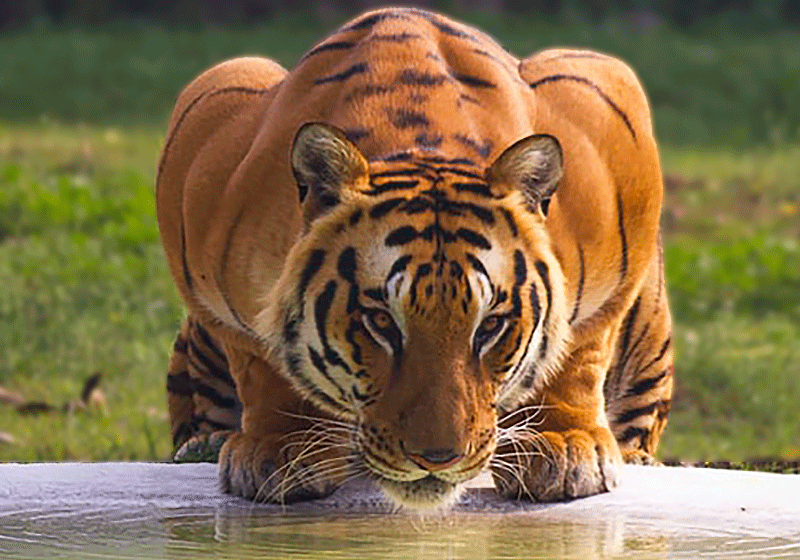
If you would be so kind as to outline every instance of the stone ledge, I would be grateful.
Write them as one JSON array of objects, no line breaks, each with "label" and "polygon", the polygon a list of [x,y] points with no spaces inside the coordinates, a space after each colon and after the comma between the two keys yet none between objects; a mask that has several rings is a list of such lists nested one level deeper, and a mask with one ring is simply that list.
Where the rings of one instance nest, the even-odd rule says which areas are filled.
[{"label": "stone ledge", "polygon": [[[216,466],[208,464],[181,465],[148,463],[64,463],[60,464],[0,464],[0,558],[23,558],[13,554],[25,549],[34,555],[52,552],[70,544],[70,535],[95,535],[96,544],[116,537],[133,546],[138,557],[162,557],[134,547],[170,542],[164,528],[164,519],[214,520],[215,528],[222,516],[228,526],[253,528],[254,518],[269,526],[278,518],[330,519],[332,515],[373,520],[369,523],[397,523],[399,519],[420,519],[414,514],[397,513],[368,483],[346,485],[328,499],[288,506],[256,505],[218,492]],[[614,532],[627,543],[666,539],[674,558],[682,543],[706,543],[713,551],[746,544],[757,557],[770,557],[773,549],[785,558],[800,558],[800,476],[705,469],[625,466],[620,485],[614,492],[564,503],[538,504],[500,500],[491,487],[491,478],[484,475],[473,481],[461,502],[446,517],[477,529],[511,520],[515,529],[539,535],[545,527],[581,527],[577,534],[605,539]],[[127,542],[122,536],[131,533],[142,537]],[[19,550],[8,547],[19,542]],[[622,550],[633,550],[628,543]]]}]

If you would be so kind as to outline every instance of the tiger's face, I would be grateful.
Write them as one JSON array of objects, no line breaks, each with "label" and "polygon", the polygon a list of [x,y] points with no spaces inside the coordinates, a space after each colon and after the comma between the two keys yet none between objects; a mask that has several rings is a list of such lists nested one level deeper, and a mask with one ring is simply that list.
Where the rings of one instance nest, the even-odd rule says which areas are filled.
[{"label": "tiger's face", "polygon": [[339,130],[322,124],[305,125],[297,135],[292,153],[293,168],[303,199],[307,230],[291,254],[265,315],[286,375],[298,390],[322,409],[353,423],[353,443],[359,458],[386,492],[399,503],[422,507],[440,505],[456,498],[459,485],[477,475],[489,463],[496,446],[498,415],[541,386],[559,358],[565,335],[563,277],[544,226],[546,207],[562,172],[561,151],[555,138],[538,135],[523,140],[506,150],[485,173],[457,160],[394,158],[369,163]]}]

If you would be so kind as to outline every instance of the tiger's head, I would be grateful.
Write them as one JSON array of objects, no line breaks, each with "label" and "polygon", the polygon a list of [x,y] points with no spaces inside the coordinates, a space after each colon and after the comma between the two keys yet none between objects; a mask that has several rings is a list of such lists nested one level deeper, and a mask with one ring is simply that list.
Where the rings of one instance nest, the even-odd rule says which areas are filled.
[{"label": "tiger's head", "polygon": [[320,408],[353,424],[353,444],[362,462],[390,497],[412,507],[434,507],[456,499],[460,485],[478,474],[488,463],[496,447],[498,416],[538,390],[559,361],[568,334],[563,275],[545,227],[548,205],[563,171],[562,151],[555,137],[531,135],[510,146],[485,170],[467,161],[416,157],[406,153],[370,162],[336,127],[313,123],[299,129],[291,151],[292,167],[302,201],[306,229],[292,251],[259,319],[284,372],[297,390]]}]

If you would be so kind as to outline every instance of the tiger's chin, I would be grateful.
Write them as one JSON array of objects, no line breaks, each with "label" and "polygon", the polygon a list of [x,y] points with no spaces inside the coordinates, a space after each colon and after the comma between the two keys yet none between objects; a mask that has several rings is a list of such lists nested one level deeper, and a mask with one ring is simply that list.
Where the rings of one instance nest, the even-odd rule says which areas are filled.
[{"label": "tiger's chin", "polygon": [[374,478],[385,494],[396,504],[405,508],[421,510],[447,509],[458,501],[462,492],[463,484],[450,482],[441,479],[432,474],[416,480],[408,481],[391,480],[381,475],[376,474]]}]

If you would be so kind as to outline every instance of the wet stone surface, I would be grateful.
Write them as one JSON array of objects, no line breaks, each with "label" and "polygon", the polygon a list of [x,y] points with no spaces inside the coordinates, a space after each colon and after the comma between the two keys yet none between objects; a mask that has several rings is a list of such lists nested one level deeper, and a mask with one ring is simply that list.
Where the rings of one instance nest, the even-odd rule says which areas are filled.
[{"label": "wet stone surface", "polygon": [[352,483],[327,499],[286,507],[255,504],[218,493],[215,465],[179,465],[128,463],[102,464],[58,464],[0,465],[0,558],[321,558],[398,559],[581,558],[800,558],[800,475],[659,467],[624,467],[621,486],[610,494],[564,503],[545,505],[504,501],[494,494],[489,477],[480,477],[451,511],[421,515],[397,510],[367,483]]}]

